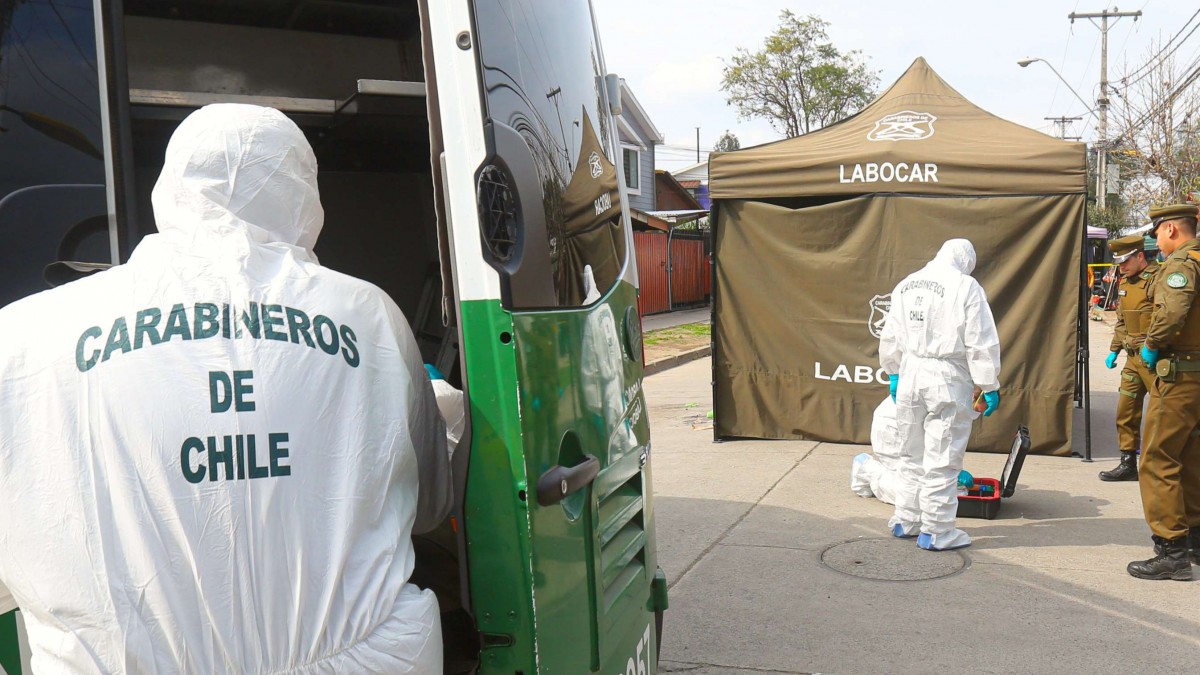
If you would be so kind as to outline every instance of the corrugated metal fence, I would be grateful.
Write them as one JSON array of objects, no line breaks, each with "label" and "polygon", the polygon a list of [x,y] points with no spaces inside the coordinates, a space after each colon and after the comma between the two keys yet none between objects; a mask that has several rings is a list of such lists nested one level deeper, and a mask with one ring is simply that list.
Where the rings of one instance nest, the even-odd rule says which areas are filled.
[{"label": "corrugated metal fence", "polygon": [[668,285],[667,272],[668,259],[667,252],[668,234],[659,232],[633,232],[640,288],[639,309],[643,315],[665,312],[685,306],[702,304],[709,299],[711,282],[710,263],[703,235],[674,233],[671,237],[671,279]]}]

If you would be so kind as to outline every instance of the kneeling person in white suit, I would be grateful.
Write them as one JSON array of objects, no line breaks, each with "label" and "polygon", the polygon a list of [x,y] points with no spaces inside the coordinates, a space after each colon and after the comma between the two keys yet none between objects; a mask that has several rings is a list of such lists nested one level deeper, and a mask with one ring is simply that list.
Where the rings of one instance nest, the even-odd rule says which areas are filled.
[{"label": "kneeling person in white suit", "polygon": [[323,223],[314,153],[298,127],[276,110],[243,105],[213,105],[185,118],[171,139],[152,200],[159,233],[144,238],[125,265],[24,299],[0,309],[0,612],[19,604],[25,618],[35,672],[112,673],[441,673],[439,609],[435,596],[408,583],[415,562],[410,534],[436,527],[451,507],[445,431],[415,340],[400,310],[384,292],[368,283],[322,267],[311,253]]},{"label": "kneeling person in white suit", "polygon": [[[901,472],[901,445],[896,418],[896,404],[889,395],[877,407],[873,414],[871,430],[871,443],[873,454],[861,453],[853,458],[851,473],[851,490],[863,497],[874,497],[887,504],[895,504],[903,487]],[[973,421],[980,416],[980,412],[972,410],[970,416]],[[980,393],[976,387],[975,397]]]},{"label": "kneeling person in white suit", "polygon": [[870,437],[873,454],[862,453],[854,457],[851,472],[851,489],[861,497],[875,497],[886,504],[895,504],[900,488],[899,468],[901,447],[896,421],[896,406],[889,395],[882,401],[873,413]]}]

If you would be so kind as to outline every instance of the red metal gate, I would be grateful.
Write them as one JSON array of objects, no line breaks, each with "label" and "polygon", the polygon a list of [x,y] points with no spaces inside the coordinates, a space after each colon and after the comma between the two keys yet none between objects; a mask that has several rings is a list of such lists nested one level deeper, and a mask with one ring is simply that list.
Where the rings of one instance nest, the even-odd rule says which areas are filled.
[{"label": "red metal gate", "polygon": [[699,304],[707,301],[710,293],[710,264],[703,239],[692,235],[681,236],[677,233],[671,236],[671,262],[672,272],[669,285],[667,277],[667,234],[659,232],[634,232],[634,243],[640,288],[639,307],[643,315],[665,312],[681,306]]}]

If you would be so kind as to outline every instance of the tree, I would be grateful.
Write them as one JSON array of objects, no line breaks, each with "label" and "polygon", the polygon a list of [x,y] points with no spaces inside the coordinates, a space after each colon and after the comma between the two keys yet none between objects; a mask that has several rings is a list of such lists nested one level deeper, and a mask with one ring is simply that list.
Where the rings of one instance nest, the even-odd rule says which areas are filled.
[{"label": "tree", "polygon": [[720,136],[714,146],[714,151],[720,152],[724,152],[737,150],[741,148],[740,142],[736,135],[726,130],[726,132]]},{"label": "tree", "polygon": [[1200,97],[1197,90],[1200,67],[1193,64],[1181,69],[1161,44],[1152,44],[1147,61],[1114,83],[1117,96],[1110,118],[1113,122],[1113,139],[1109,153],[1110,172],[1115,165],[1120,172],[1120,192],[1136,225],[1144,221],[1144,214],[1151,205],[1183,201],[1193,192],[1200,190]]},{"label": "tree", "polygon": [[1108,199],[1106,207],[1102,209],[1094,202],[1087,205],[1087,218],[1088,224],[1094,227],[1102,227],[1107,231],[1110,238],[1116,238],[1120,236],[1134,224],[1130,222],[1126,207],[1120,199]]},{"label": "tree", "polygon": [[779,27],[763,41],[763,49],[754,53],[741,47],[724,66],[721,87],[727,94],[727,103],[736,107],[741,119],[761,118],[767,120],[776,131],[787,137],[797,136],[836,122],[856,112],[874,98],[878,73],[867,69],[860,51],[841,52],[830,42],[826,31],[828,23],[813,14],[802,20],[787,9],[781,13]]}]

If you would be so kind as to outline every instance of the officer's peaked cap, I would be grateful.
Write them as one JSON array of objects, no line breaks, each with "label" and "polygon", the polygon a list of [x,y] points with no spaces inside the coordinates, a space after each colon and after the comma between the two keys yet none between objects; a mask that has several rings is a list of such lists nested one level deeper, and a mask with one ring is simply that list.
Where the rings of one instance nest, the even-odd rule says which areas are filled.
[{"label": "officer's peaked cap", "polygon": [[1165,221],[1173,219],[1186,217],[1197,218],[1198,208],[1196,204],[1184,203],[1154,207],[1150,209],[1149,213],[1152,223],[1150,234],[1154,234],[1159,224]]},{"label": "officer's peaked cap", "polygon": [[1123,262],[1138,252],[1145,250],[1144,236],[1140,235],[1132,235],[1110,240],[1107,245],[1112,252],[1114,264]]}]

